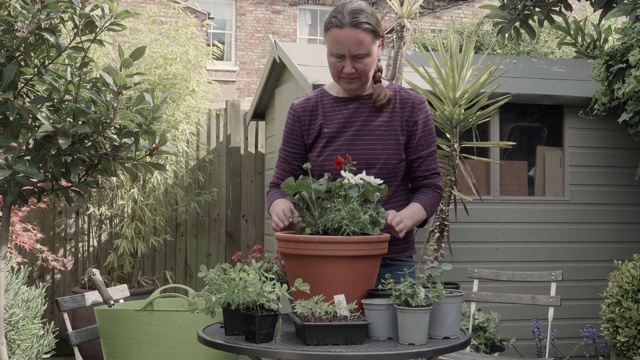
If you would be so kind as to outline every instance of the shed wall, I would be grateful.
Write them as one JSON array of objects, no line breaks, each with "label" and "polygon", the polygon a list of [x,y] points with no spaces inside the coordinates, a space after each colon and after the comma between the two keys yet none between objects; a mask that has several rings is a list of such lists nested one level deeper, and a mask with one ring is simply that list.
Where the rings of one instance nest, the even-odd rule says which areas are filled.
[{"label": "shed wall", "polygon": [[[266,138],[265,159],[265,187],[267,187],[272,178],[278,155],[278,150],[281,144],[284,125],[290,104],[296,99],[304,96],[306,92],[287,67],[278,80],[277,86],[266,113],[265,119],[266,123],[266,129],[265,134]],[[271,221],[268,213],[268,209],[265,209],[265,246],[267,250],[275,251],[275,244],[274,233],[271,227]]]},{"label": "shed wall", "polygon": [[[598,328],[601,294],[606,287],[609,273],[614,269],[613,260],[623,260],[640,251],[640,220],[640,184],[634,180],[640,152],[640,147],[614,118],[583,118],[578,108],[565,108],[565,139],[568,181],[567,197],[558,199],[490,198],[468,204],[469,217],[460,206],[457,222],[453,223],[451,232],[454,269],[447,274],[445,280],[460,282],[463,289],[471,289],[471,284],[466,278],[466,268],[471,267],[527,271],[564,270],[564,279],[558,284],[557,293],[563,297],[562,306],[556,310],[553,328],[558,330],[559,346],[566,357],[581,340],[580,328],[590,324]],[[508,305],[483,305],[483,310],[498,310],[503,320],[501,328],[506,337],[518,338],[517,349],[525,355],[534,355],[532,317],[547,318],[547,309]],[[533,284],[526,287],[507,285],[501,289],[508,292],[529,291],[544,293],[549,291],[548,287]]]}]

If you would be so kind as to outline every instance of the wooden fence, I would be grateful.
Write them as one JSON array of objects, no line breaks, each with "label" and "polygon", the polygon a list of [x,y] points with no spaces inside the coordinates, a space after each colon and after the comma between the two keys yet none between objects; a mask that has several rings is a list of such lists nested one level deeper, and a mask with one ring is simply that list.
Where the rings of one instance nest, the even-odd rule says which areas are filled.
[{"label": "wooden fence", "polygon": [[[172,276],[171,282],[186,285],[197,291],[203,286],[196,277],[200,265],[212,266],[219,262],[229,261],[236,251],[245,251],[255,244],[264,244],[264,202],[265,194],[264,171],[264,122],[245,123],[239,101],[229,100],[224,108],[212,113],[199,135],[201,144],[206,144],[209,164],[201,167],[207,172],[203,187],[217,189],[216,199],[200,207],[199,212],[193,212],[182,218],[175,216],[169,219],[166,231],[170,238],[162,247],[147,255],[144,260],[144,274],[156,277],[160,286],[169,283],[167,273]],[[35,266],[32,279],[48,284],[49,304],[45,317],[56,322],[61,334],[65,332],[64,324],[53,304],[54,298],[72,294],[72,288],[77,287],[89,267],[101,268],[107,254],[108,241],[98,237],[92,228],[99,225],[79,207],[55,206],[53,210],[41,211],[31,215],[31,220],[38,224],[45,237],[41,243],[59,255],[72,260],[67,271],[58,271]]]}]

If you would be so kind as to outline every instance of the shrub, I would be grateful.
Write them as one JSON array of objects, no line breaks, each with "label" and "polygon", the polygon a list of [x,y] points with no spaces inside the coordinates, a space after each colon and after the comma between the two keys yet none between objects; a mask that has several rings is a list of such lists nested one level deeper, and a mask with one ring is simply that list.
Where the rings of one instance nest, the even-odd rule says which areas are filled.
[{"label": "shrub", "polygon": [[[168,170],[135,179],[124,176],[126,169],[119,178],[103,183],[103,189],[95,193],[89,205],[89,212],[96,222],[105,225],[92,227],[93,237],[106,239],[102,244],[106,246],[108,254],[101,268],[103,278],[108,285],[127,284],[132,288],[151,284],[157,274],[144,273],[143,257],[172,239],[165,231],[168,225],[167,220],[174,216],[180,218],[200,212],[202,205],[214,200],[216,190],[206,186],[204,172],[213,162],[205,146],[199,142],[200,131],[210,109],[206,101],[207,97],[216,92],[217,86],[211,82],[206,70],[211,58],[211,51],[203,40],[196,19],[188,14],[184,4],[160,1],[145,4],[130,4],[139,15],[124,22],[127,30],[116,33],[109,33],[105,40],[130,48],[146,45],[144,60],[137,69],[144,74],[145,82],[162,93],[171,92],[163,106],[167,113],[155,124],[167,134],[173,148],[173,155],[157,159]],[[107,64],[118,55],[116,47],[107,47],[94,50],[92,55],[98,63]]]},{"label": "shrub", "polygon": [[45,323],[42,319],[46,306],[46,285],[38,282],[33,286],[27,286],[29,270],[27,266],[10,267],[11,258],[6,266],[9,268],[5,290],[5,328],[7,340],[9,358],[13,360],[26,360],[41,359],[50,355],[55,345],[55,337],[56,327],[51,323]]},{"label": "shrub", "polygon": [[618,269],[612,272],[609,277],[609,283],[603,294],[604,300],[601,310],[602,324],[601,328],[606,337],[612,344],[618,354],[630,358],[640,358],[640,322],[640,254],[634,254],[633,259],[622,262],[616,260],[615,264]]},{"label": "shrub", "polygon": [[[610,46],[602,52],[592,66],[592,77],[602,85],[594,95],[591,106],[594,112],[598,114],[610,113],[618,117],[618,122],[624,126],[636,142],[640,143],[640,85],[640,23],[629,23],[620,28],[618,38],[614,45]],[[636,180],[640,181],[640,166],[636,173]]]},{"label": "shrub", "polygon": [[[453,22],[445,29],[458,39],[458,43],[462,44],[464,39],[471,37],[476,38],[474,50],[475,54],[484,54],[508,56],[524,56],[554,58],[570,58],[574,56],[572,49],[565,47],[559,48],[554,45],[557,39],[557,32],[550,27],[545,27],[537,29],[537,36],[535,40],[524,38],[518,43],[508,37],[503,39],[495,35],[495,31],[490,20],[482,18],[477,20]],[[432,49],[436,49],[435,37],[430,34],[424,34],[414,39],[414,45],[420,45],[426,48],[428,44]]]}]

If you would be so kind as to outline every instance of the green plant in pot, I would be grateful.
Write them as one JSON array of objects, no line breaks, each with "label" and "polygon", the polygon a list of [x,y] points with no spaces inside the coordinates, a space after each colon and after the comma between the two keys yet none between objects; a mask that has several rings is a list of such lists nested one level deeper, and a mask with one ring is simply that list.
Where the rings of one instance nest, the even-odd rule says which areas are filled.
[{"label": "green plant in pot", "polygon": [[616,270],[610,274],[608,284],[603,294],[604,299],[600,313],[602,320],[601,330],[610,341],[617,355],[635,359],[640,357],[640,323],[640,254],[634,254],[632,259],[624,261],[615,261]]},{"label": "green plant in pot", "polygon": [[310,164],[306,163],[303,168],[309,173],[296,179],[290,177],[281,184],[281,189],[286,193],[300,215],[300,221],[296,223],[296,234],[307,234],[349,236],[365,234],[377,235],[385,225],[385,211],[376,201],[387,194],[387,186],[382,181],[371,176],[367,176],[365,171],[356,175],[351,172],[356,170],[355,163],[347,153],[343,159],[339,154],[336,158],[336,167],[340,167],[342,178],[332,180],[329,171],[320,179],[313,178]]},{"label": "green plant in pot", "polygon": [[[484,312],[478,307],[474,313],[474,318],[470,348],[472,352],[487,354],[494,354],[505,350],[513,346],[516,340],[515,338],[509,339],[504,338],[498,327],[500,320],[500,314],[494,311]],[[462,305],[462,315],[460,323],[460,327],[469,331],[470,315],[470,308],[465,304]]]},{"label": "green plant in pot", "polygon": [[[332,180],[330,172],[325,173],[321,179],[313,178],[309,162],[303,166],[309,175],[303,175],[296,179],[291,177],[282,182],[281,187],[300,215],[300,220],[296,225],[296,232],[276,232],[277,250],[284,256],[290,283],[294,278],[304,278],[311,286],[311,293],[307,294],[294,293],[294,299],[307,298],[316,295],[324,295],[330,298],[336,295],[344,294],[347,302],[359,301],[367,297],[367,290],[375,285],[381,258],[387,251],[390,235],[380,231],[385,225],[385,211],[377,201],[388,193],[387,187],[381,180],[369,175],[364,171],[356,174],[356,162],[347,154],[336,156],[334,164],[337,170],[341,170],[341,177]],[[334,282],[336,278],[342,279],[339,283]]]},{"label": "green plant in pot", "polygon": [[[197,276],[204,282],[205,286],[203,290],[196,294],[197,304],[195,308],[208,314],[215,314],[217,310],[222,309],[226,335],[235,335],[242,334],[242,325],[240,311],[244,309],[248,300],[243,288],[246,270],[244,266],[256,265],[262,273],[266,274],[280,284],[287,285],[287,277],[283,261],[280,255],[273,256],[267,255],[261,245],[254,245],[246,255],[239,251],[231,257],[235,264],[227,263],[221,263],[209,269],[202,265]],[[306,285],[302,285],[301,291],[306,291]],[[290,297],[288,292],[283,297]]]},{"label": "green plant in pot", "polygon": [[[280,268],[272,265],[272,260],[265,261],[266,256],[258,259],[252,259],[238,262],[234,265],[227,263],[218,264],[212,270],[202,266],[198,275],[205,284],[205,288],[196,295],[196,304],[191,310],[199,310],[209,313],[214,313],[218,309],[222,308],[225,325],[225,334],[230,335],[237,335],[241,332],[245,334],[245,338],[249,341],[258,343],[272,341],[281,305],[281,298],[291,298],[290,292],[294,290],[305,292],[309,292],[309,285],[299,278],[290,285],[277,276]],[[271,326],[271,332],[263,337],[257,336],[254,330],[262,318]]]},{"label": "green plant in pot", "polygon": [[296,334],[306,345],[349,345],[362,344],[366,338],[369,322],[365,320],[355,300],[348,304],[343,301],[330,300],[326,301],[324,295],[317,295],[307,299],[299,299],[294,302],[294,310],[291,314],[295,326]]},{"label": "green plant in pot", "polygon": [[364,320],[361,311],[357,311],[357,306],[356,302],[345,304],[337,303],[333,300],[325,301],[325,295],[317,295],[307,299],[299,299],[294,302],[294,313],[301,321],[308,322],[323,322],[346,321],[355,321]]},{"label": "green plant in pot", "polygon": [[[430,103],[438,138],[438,153],[443,191],[442,200],[426,234],[420,261],[424,260],[428,263],[442,261],[445,256],[445,245],[449,243],[450,252],[450,209],[452,204],[457,205],[459,199],[467,212],[465,202],[473,200],[458,190],[459,181],[466,181],[478,196],[478,191],[476,182],[466,160],[474,160],[497,163],[498,161],[479,156],[474,152],[475,148],[509,147],[515,143],[502,141],[496,142],[483,141],[479,138],[476,127],[490,120],[492,115],[505,103],[510,99],[510,95],[493,96],[499,85],[495,83],[508,69],[500,71],[502,63],[497,58],[484,64],[484,56],[474,63],[474,40],[469,39],[460,44],[457,38],[451,35],[445,40],[437,34],[436,41],[437,49],[421,49],[430,68],[418,66],[410,62],[407,63],[420,77],[429,88],[425,88],[407,79],[409,86],[425,97]],[[472,141],[465,140],[465,134],[471,134]]]},{"label": "green plant in pot", "polygon": [[427,343],[428,339],[428,333],[431,307],[444,297],[444,290],[440,282],[429,283],[425,282],[423,278],[414,278],[410,276],[406,269],[399,281],[394,281],[389,274],[380,287],[390,291],[391,293],[391,299],[396,308],[398,325],[398,341],[403,344],[421,345]]}]

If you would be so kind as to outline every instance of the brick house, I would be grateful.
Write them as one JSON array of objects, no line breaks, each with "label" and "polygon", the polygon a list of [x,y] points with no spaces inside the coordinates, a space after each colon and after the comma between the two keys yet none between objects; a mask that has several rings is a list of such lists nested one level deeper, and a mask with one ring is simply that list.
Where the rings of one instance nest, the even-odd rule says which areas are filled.
[{"label": "brick house", "polygon": [[[286,42],[318,43],[322,41],[322,25],[327,13],[342,0],[188,0],[197,5],[213,19],[214,26],[208,28],[204,27],[202,31],[207,31],[209,41],[215,40],[226,45],[223,55],[218,58],[216,62],[208,67],[208,72],[212,79],[218,83],[220,90],[210,101],[217,107],[222,107],[225,100],[230,99],[240,100],[244,109],[248,108],[254,95],[271,49],[271,39]],[[433,30],[443,29],[452,20],[468,18],[476,18],[483,15],[485,11],[477,8],[490,0],[438,0],[436,1],[425,1],[420,18],[421,27]],[[386,4],[384,0],[372,0],[376,7],[382,9]],[[390,16],[382,16],[386,27],[394,21]]]}]

